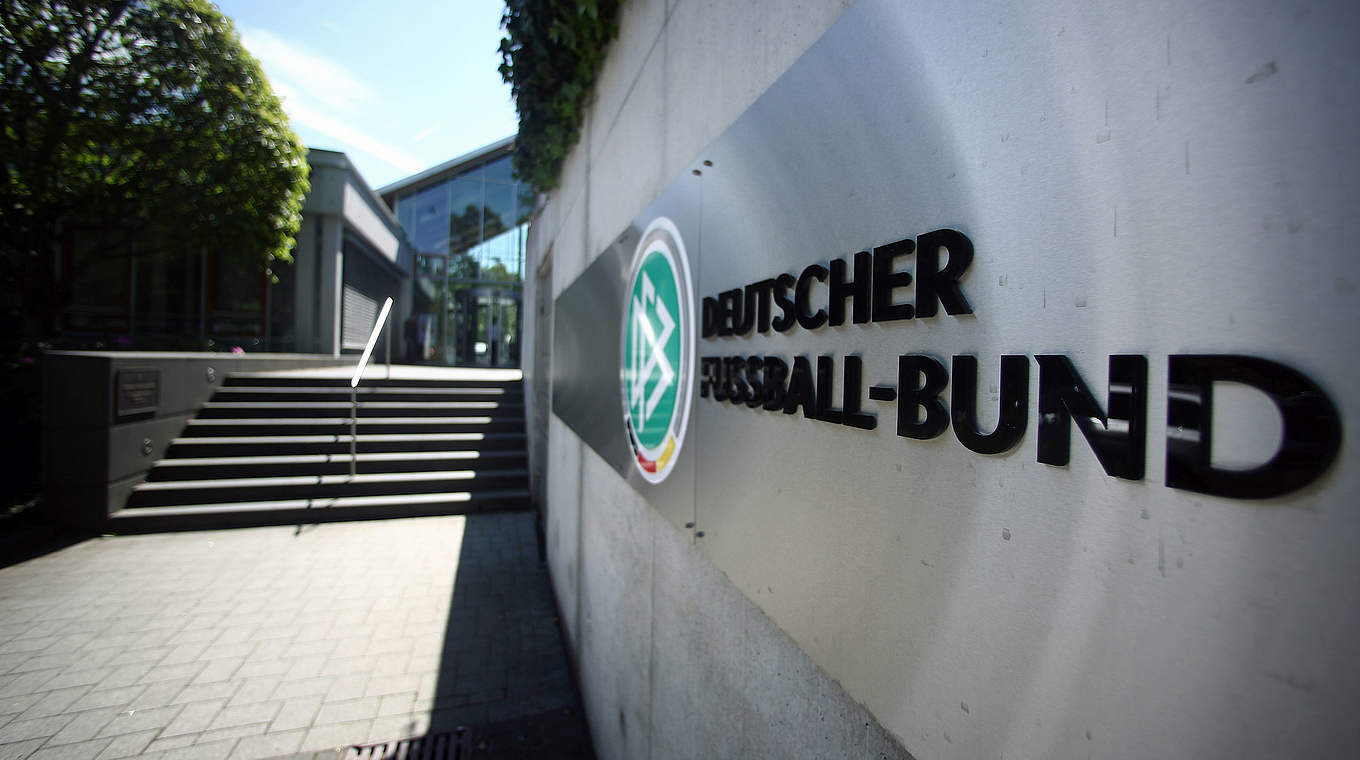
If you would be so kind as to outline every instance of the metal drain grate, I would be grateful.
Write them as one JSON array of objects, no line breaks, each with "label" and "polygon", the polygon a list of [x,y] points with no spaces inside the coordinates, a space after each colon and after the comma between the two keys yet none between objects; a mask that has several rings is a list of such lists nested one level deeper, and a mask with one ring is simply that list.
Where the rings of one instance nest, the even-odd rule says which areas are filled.
[{"label": "metal drain grate", "polygon": [[350,747],[342,756],[342,760],[469,760],[472,751],[471,731],[465,728],[461,728],[452,732],[381,743]]}]

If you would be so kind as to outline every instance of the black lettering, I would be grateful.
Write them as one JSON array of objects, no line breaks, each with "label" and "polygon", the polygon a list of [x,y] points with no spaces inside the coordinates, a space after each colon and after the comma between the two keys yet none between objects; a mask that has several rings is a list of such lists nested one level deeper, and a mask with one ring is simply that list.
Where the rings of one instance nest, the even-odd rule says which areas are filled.
[{"label": "black lettering", "polygon": [[[968,314],[973,313],[962,291],[959,281],[965,273],[973,258],[974,251],[971,241],[960,232],[950,229],[943,229],[920,235],[917,244],[916,295],[915,317],[934,317],[937,312],[937,299],[949,315]],[[939,265],[939,248],[945,248],[948,252],[948,261],[942,269]]]},{"label": "black lettering", "polygon": [[860,356],[850,355],[844,358],[843,385],[843,401],[842,408],[845,425],[861,429],[872,430],[876,428],[876,415],[861,411],[862,360]]},{"label": "black lettering", "polygon": [[[1172,355],[1169,359],[1168,423],[1165,485],[1175,488],[1238,499],[1263,499],[1282,495],[1306,486],[1322,475],[1335,459],[1339,451],[1342,433],[1340,416],[1334,404],[1316,383],[1294,369],[1266,359],[1236,355]],[[1281,446],[1267,462],[1249,469],[1233,470],[1215,468],[1211,462],[1213,403],[1213,382],[1237,382],[1261,390],[1273,401],[1282,418]]]},{"label": "black lettering", "polygon": [[786,273],[780,275],[775,279],[772,291],[775,303],[781,308],[782,312],[781,316],[777,317],[772,321],[771,325],[777,332],[786,332],[797,324],[796,315],[796,305],[788,294],[788,290],[795,287],[797,281],[793,276]]},{"label": "black lettering", "polygon": [[734,327],[740,318],[742,290],[738,288],[719,293],[719,319],[716,333],[720,336],[729,336],[734,334]]},{"label": "black lettering", "polygon": [[712,382],[711,373],[711,368],[713,359],[709,357],[703,357],[700,361],[700,381],[699,396],[706,398],[710,396]]},{"label": "black lettering", "polygon": [[714,336],[717,332],[717,324],[719,317],[720,309],[718,300],[712,297],[704,297],[702,303],[702,337],[707,338]]},{"label": "black lettering", "polygon": [[847,264],[844,259],[834,259],[830,264],[829,326],[841,326],[845,320],[845,298],[854,298],[852,319],[854,324],[863,324],[869,322],[872,309],[871,293],[872,275],[872,256],[867,250],[854,254],[854,281],[845,282]]},{"label": "black lettering", "polygon": [[735,406],[744,403],[746,397],[747,387],[744,376],[745,361],[742,357],[732,356],[725,359],[729,372],[728,401]]},{"label": "black lettering", "polygon": [[873,248],[873,321],[878,322],[913,319],[914,311],[912,304],[893,304],[893,289],[912,285],[912,274],[907,271],[893,271],[894,262],[897,257],[911,255],[915,250],[915,241],[908,239]]},{"label": "black lettering", "polygon": [[744,401],[747,407],[754,408],[761,406],[764,401],[764,394],[762,381],[759,376],[763,366],[762,358],[758,356],[749,356],[746,360],[744,373],[749,390]]},{"label": "black lettering", "polygon": [[795,294],[796,315],[799,325],[805,329],[816,329],[822,326],[827,321],[827,314],[825,309],[820,309],[814,313],[809,313],[810,303],[810,289],[813,280],[825,281],[828,275],[828,270],[820,265],[814,264],[804,269],[798,279]]},{"label": "black lettering", "polygon": [[772,279],[767,279],[747,286],[748,310],[754,289],[757,308],[757,323],[756,328],[759,333],[766,333],[770,330],[771,318],[771,305],[770,301],[771,291],[776,281]]},{"label": "black lettering", "polygon": [[715,357],[711,360],[714,374],[712,388],[714,400],[719,401],[727,400],[728,396],[727,364],[725,357]]},{"label": "black lettering", "polygon": [[997,426],[990,434],[983,434],[978,431],[977,407],[978,363],[976,357],[959,355],[953,358],[951,409],[953,428],[956,436],[966,448],[981,454],[998,454],[1013,448],[1022,438],[1026,430],[1029,395],[1029,359],[1024,355],[1010,355],[1001,357],[1000,382],[1000,412]]},{"label": "black lettering", "polygon": [[763,378],[764,390],[764,409],[773,411],[782,409],[785,399],[785,381],[788,376],[788,365],[779,357],[767,356],[764,360]]},{"label": "black lettering", "polygon": [[803,416],[808,419],[815,419],[816,405],[815,387],[810,363],[806,357],[800,356],[794,358],[794,364],[791,372],[783,409],[786,414],[794,414],[801,405]]},{"label": "black lettering", "polygon": [[756,294],[752,286],[748,285],[744,290],[744,294],[740,292],[737,299],[738,305],[734,313],[733,322],[733,333],[743,335],[750,332],[754,325],[755,317],[755,308]]},{"label": "black lettering", "polygon": [[940,362],[932,357],[923,355],[901,355],[898,362],[898,377],[899,393],[897,423],[897,435],[905,437],[926,440],[939,436],[948,427],[949,421],[948,411],[939,397],[949,381],[947,369]]},{"label": "black lettering", "polygon": [[817,366],[816,419],[836,424],[843,424],[843,411],[832,406],[834,360],[832,356],[824,355],[818,357]]},{"label": "black lettering", "polygon": [[1074,421],[1108,475],[1133,480],[1141,479],[1145,472],[1147,359],[1139,355],[1115,355],[1109,357],[1108,416],[1104,413],[1068,358],[1062,355],[1037,355],[1040,368],[1038,402],[1038,461],[1049,465],[1066,466],[1070,457],[1070,422]]}]

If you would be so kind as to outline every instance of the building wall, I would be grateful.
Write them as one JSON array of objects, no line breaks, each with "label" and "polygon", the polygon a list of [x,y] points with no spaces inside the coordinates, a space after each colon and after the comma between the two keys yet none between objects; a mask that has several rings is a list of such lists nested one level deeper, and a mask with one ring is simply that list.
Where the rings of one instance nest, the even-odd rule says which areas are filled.
[{"label": "building wall", "polygon": [[[580,143],[567,159],[561,183],[530,230],[525,302],[541,307],[524,352],[532,430],[547,430],[545,537],[554,586],[578,670],[596,749],[602,758],[671,757],[902,757],[902,747],[851,697],[697,551],[692,537],[667,522],[546,407],[551,369],[533,343],[551,340],[551,301],[714,139],[841,14],[848,2],[754,2],[737,14],[708,3],[678,2],[628,2],[621,7],[621,33],[603,67]],[[553,290],[546,302],[533,291],[547,285]]]},{"label": "building wall", "polygon": [[[1286,364],[1316,381],[1345,425],[1360,414],[1348,388],[1358,364],[1347,347],[1357,301],[1353,174],[1360,160],[1345,130],[1357,114],[1356,10],[1339,2],[1298,10],[1268,4],[1112,3],[1088,11],[1050,2],[1015,10],[1001,3],[762,3],[748,10],[683,0],[627,4],[579,144],[530,233],[527,289],[552,289],[533,323],[531,432],[546,427],[544,503],[547,558],[601,757],[759,756],[1074,757],[1355,755],[1359,738],[1348,727],[1360,690],[1356,653],[1360,476],[1343,436],[1334,465],[1304,489],[1252,502],[1169,487],[1165,450],[1188,432],[1169,423],[1171,354],[1247,354]],[[903,440],[884,410],[873,432],[698,400],[677,473],[692,484],[649,488],[617,452],[609,384],[611,354],[618,308],[580,294],[599,285],[617,301],[641,225],[680,209],[701,297],[942,227],[966,232],[977,252],[964,286],[975,313],[898,323],[701,340],[701,354],[860,355],[870,377],[892,378],[898,353],[977,356],[984,376],[995,377],[1001,354],[1025,355],[1035,387],[1034,354],[1068,355],[1104,405],[1109,354],[1149,357],[1147,473],[1131,479],[1110,478],[1077,432],[1067,466],[1039,462],[1033,392],[1026,402],[1030,432],[1007,454],[973,455],[948,431],[928,441]],[[1217,394],[1215,461],[1260,462],[1280,445],[1270,400],[1239,388]],[[998,388],[982,380],[979,427],[995,424]],[[602,338],[582,337],[583,303],[599,309]],[[609,418],[579,415],[595,394]]]},{"label": "building wall", "polygon": [[311,190],[304,202],[303,217],[295,248],[291,292],[293,298],[294,346],[297,351],[339,355],[342,351],[343,292],[346,284],[380,304],[384,298],[393,297],[393,353],[398,358],[403,355],[400,324],[410,310],[412,251],[394,215],[372,191],[342,153],[314,149],[309,152]]}]

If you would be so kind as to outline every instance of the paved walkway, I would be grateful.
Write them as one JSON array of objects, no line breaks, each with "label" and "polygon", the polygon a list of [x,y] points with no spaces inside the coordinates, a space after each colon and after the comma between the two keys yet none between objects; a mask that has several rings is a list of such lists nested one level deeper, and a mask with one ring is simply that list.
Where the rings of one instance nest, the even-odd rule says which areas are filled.
[{"label": "paved walkway", "polygon": [[460,725],[552,725],[579,749],[585,735],[556,622],[549,583],[537,555],[531,513],[444,517],[94,539],[0,570],[0,760],[59,758],[264,758],[315,752],[448,730]]}]

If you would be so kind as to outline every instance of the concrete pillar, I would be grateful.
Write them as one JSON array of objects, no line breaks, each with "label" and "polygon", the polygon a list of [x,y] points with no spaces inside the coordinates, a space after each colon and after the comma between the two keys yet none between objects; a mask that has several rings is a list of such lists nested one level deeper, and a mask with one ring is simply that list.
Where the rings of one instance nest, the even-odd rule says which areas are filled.
[{"label": "concrete pillar", "polygon": [[294,263],[294,322],[295,350],[301,352],[312,352],[317,350],[315,339],[315,304],[316,294],[314,284],[317,280],[317,252],[321,217],[313,213],[305,213],[296,238],[296,244],[293,251]]},{"label": "concrete pillar", "polygon": [[319,338],[318,352],[339,356],[341,349],[341,324],[343,289],[344,259],[342,240],[343,221],[337,216],[323,216],[320,230],[321,236],[320,257],[317,286],[315,296],[317,300],[317,334]]}]

